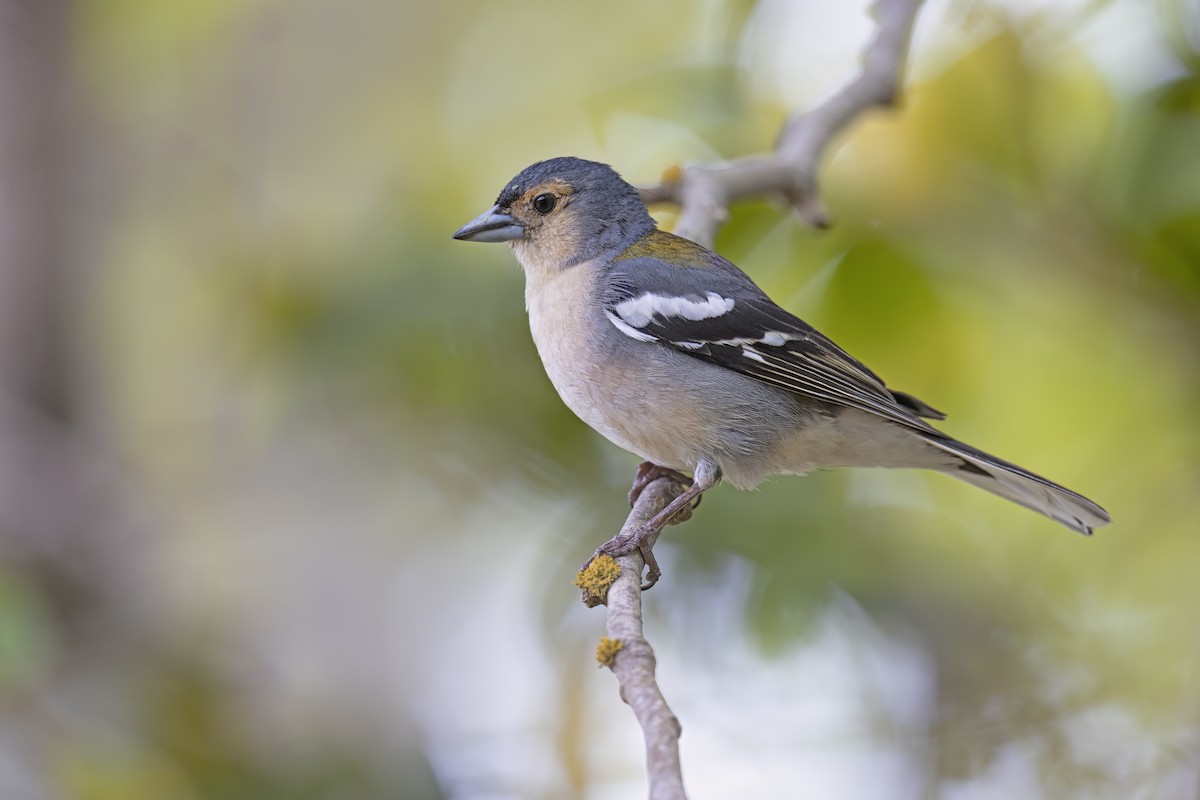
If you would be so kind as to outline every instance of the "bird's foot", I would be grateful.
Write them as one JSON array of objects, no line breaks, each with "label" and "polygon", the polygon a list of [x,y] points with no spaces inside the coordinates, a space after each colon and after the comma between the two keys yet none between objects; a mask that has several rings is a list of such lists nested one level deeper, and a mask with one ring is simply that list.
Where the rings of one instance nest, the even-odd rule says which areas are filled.
[{"label": "bird's foot", "polygon": [[641,586],[643,591],[648,590],[658,581],[662,573],[653,554],[651,541],[658,530],[648,524],[626,532],[621,533],[600,545],[582,566],[580,571],[585,571],[598,556],[605,555],[615,558],[628,554],[636,550],[641,556],[646,566],[645,582]]},{"label": "bird's foot", "polygon": [[701,493],[715,484],[720,478],[720,469],[707,462],[701,462],[702,479],[700,483],[677,471],[646,461],[639,465],[637,475],[629,494],[631,506],[635,504],[646,487],[659,478],[666,478],[676,483],[683,491],[650,519],[640,526],[628,531],[623,531],[597,548],[581,569],[582,574],[598,556],[605,555],[616,558],[638,550],[646,566],[645,582],[642,586],[643,591],[648,590],[658,581],[662,574],[652,551],[652,547],[658,533],[668,524],[677,524],[688,520],[700,500]]},{"label": "bird's foot", "polygon": [[635,478],[628,495],[629,505],[633,507],[645,488],[653,481],[663,477],[668,478],[685,488],[690,487],[693,482],[692,478],[676,470],[660,466],[650,461],[644,461],[639,464]]}]

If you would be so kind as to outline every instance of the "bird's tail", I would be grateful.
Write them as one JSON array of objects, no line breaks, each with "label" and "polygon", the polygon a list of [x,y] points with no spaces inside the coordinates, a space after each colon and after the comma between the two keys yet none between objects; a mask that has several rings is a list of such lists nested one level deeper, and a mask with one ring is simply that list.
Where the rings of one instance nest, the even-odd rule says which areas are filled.
[{"label": "bird's tail", "polygon": [[947,474],[1042,514],[1084,535],[1091,535],[1092,529],[1109,523],[1111,519],[1108,513],[1097,504],[1079,494],[1013,464],[1002,460],[953,439],[931,436],[926,439],[929,444],[957,457],[959,465],[942,470]]}]

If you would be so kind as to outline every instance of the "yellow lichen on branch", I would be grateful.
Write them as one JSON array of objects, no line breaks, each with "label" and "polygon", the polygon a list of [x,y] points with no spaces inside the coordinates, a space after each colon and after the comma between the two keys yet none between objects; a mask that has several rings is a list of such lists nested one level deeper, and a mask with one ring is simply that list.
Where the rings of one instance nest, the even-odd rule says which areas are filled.
[{"label": "yellow lichen on branch", "polygon": [[615,661],[617,654],[621,651],[623,644],[621,640],[602,636],[597,645],[595,653],[595,658],[600,666],[612,667]]},{"label": "yellow lichen on branch", "polygon": [[585,596],[585,601],[590,600],[589,607],[606,602],[608,590],[620,575],[620,567],[612,557],[605,555],[599,555],[585,569],[577,574],[574,585],[581,589]]}]

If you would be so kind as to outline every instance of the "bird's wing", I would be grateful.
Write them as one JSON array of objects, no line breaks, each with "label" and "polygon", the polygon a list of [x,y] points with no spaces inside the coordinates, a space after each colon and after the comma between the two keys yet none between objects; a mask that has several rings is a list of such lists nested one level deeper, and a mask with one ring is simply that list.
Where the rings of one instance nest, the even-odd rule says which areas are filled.
[{"label": "bird's wing", "polygon": [[926,433],[934,431],[919,416],[942,417],[941,413],[906,394],[890,392],[878,376],[808,324],[776,305],[734,265],[706,251],[714,261],[702,269],[669,266],[654,258],[637,258],[618,263],[608,274],[603,313],[620,332],[636,340],[666,344],[686,354],[795,393],[868,412]]}]

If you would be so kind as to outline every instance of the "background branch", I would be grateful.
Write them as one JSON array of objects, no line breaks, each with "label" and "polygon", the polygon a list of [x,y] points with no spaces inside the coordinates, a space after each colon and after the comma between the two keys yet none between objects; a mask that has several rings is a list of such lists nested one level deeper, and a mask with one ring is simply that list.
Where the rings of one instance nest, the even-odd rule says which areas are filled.
[{"label": "background branch", "polygon": [[688,166],[674,172],[657,185],[640,190],[646,204],[669,202],[681,207],[674,233],[710,247],[719,229],[728,217],[728,204],[751,195],[778,194],[799,212],[800,216],[813,227],[827,227],[829,220],[818,193],[816,171],[821,157],[831,140],[863,112],[874,106],[891,106],[897,97],[914,24],[922,0],[877,0],[871,11],[878,24],[877,32],[864,54],[862,71],[857,77],[817,107],[790,117],[772,154],[751,156],[720,164]]}]

